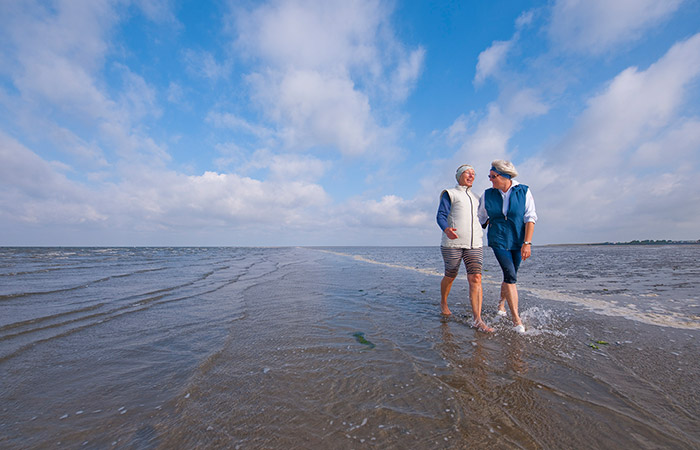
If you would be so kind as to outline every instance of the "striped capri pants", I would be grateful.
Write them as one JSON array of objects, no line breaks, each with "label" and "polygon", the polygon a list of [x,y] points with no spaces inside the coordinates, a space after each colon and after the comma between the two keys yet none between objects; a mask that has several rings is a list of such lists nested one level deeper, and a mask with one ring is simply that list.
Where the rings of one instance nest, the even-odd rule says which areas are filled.
[{"label": "striped capri pants", "polygon": [[455,278],[458,273],[461,259],[463,261],[467,271],[467,274],[481,274],[483,262],[483,248],[474,248],[470,249],[464,248],[454,248],[441,246],[441,251],[445,267],[445,277]]}]

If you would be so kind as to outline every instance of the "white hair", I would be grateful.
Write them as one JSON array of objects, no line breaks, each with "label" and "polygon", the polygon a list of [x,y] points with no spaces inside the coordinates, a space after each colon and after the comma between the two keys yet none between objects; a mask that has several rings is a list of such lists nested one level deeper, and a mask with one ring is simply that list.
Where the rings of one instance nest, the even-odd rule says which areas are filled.
[{"label": "white hair", "polygon": [[518,173],[514,165],[510,161],[502,160],[494,160],[491,164],[493,168],[494,168],[498,171],[506,174],[513,178],[517,177]]}]

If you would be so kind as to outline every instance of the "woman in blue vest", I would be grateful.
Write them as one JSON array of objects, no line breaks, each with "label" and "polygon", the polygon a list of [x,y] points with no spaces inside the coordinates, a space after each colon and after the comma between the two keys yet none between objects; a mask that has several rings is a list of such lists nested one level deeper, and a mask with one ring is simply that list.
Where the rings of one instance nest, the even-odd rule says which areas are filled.
[{"label": "woman in blue vest", "polygon": [[518,311],[517,273],[520,263],[531,256],[531,242],[537,217],[534,200],[528,187],[513,179],[519,174],[511,162],[502,160],[494,160],[488,175],[493,187],[486,190],[480,200],[478,212],[479,220],[484,228],[488,225],[487,240],[503,272],[504,278],[501,289],[498,315],[505,316],[505,303],[507,300],[515,329],[519,333],[526,332]]}]

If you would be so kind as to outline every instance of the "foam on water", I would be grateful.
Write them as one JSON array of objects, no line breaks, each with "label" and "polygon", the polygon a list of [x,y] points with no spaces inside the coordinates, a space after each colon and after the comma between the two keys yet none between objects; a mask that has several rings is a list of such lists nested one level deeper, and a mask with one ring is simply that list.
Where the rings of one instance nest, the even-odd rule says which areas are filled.
[{"label": "foam on water", "polygon": [[[593,313],[616,317],[621,317],[647,324],[681,329],[696,330],[700,329],[700,316],[691,313],[687,314],[669,310],[659,304],[649,307],[650,310],[642,310],[635,303],[629,302],[623,305],[611,298],[599,298],[589,295],[578,295],[540,287],[532,287],[524,282],[517,287],[521,292],[525,292],[541,299],[572,304],[585,308]],[[351,258],[357,261],[392,268],[411,271],[431,276],[444,276],[441,272],[434,268],[418,267],[381,261],[365,256],[338,251],[326,250],[320,250],[327,253]],[[496,286],[501,284],[500,275],[494,276],[485,272],[482,276],[482,283],[489,285]],[[646,292],[637,294],[623,293],[617,295],[634,300],[637,296],[654,299],[659,298],[659,294]],[[691,308],[698,305],[690,304]],[[537,333],[533,329],[532,334]]]},{"label": "foam on water", "polygon": [[408,270],[428,275],[435,276],[442,276],[443,274],[433,269],[422,268],[379,261],[368,258],[363,256],[350,254],[336,251],[326,250],[318,250],[323,252],[336,255],[341,256],[349,257],[357,261],[365,262],[366,263],[380,265],[386,267]]},{"label": "foam on water", "polygon": [[578,306],[582,306],[595,313],[610,316],[622,317],[644,323],[654,325],[686,329],[696,330],[700,329],[700,317],[693,315],[685,315],[671,311],[667,311],[657,307],[656,309],[662,312],[640,311],[637,305],[630,303],[626,305],[621,305],[616,302],[608,300],[589,297],[583,297],[566,294],[550,290],[525,287],[527,288],[519,287],[520,291],[526,291],[539,298],[554,301],[574,304]]},{"label": "foam on water", "polygon": [[561,327],[559,326],[554,311],[538,307],[531,307],[520,312],[520,316],[523,323],[526,327],[526,335],[537,336],[535,335],[547,334],[562,337],[566,334],[559,330]]}]

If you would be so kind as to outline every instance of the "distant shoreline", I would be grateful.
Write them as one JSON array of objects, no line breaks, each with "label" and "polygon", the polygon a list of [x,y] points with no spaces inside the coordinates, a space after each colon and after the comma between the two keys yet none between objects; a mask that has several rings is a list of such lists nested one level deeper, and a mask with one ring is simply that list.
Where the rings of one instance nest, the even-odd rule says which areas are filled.
[{"label": "distant shoreline", "polygon": [[548,244],[544,246],[547,246],[609,246],[626,245],[624,246],[635,245],[696,245],[700,244],[700,240],[692,241],[653,240],[631,240],[633,241],[621,242],[612,242],[590,243],[583,243],[575,244],[571,243],[565,244]]},{"label": "distant shoreline", "polygon": [[[53,249],[95,249],[118,248],[198,248],[202,249],[209,248],[308,248],[312,249],[317,248],[342,248],[365,247],[434,247],[434,245],[392,245],[388,246],[374,245],[293,245],[271,246],[252,246],[230,245],[217,246],[207,245],[177,245],[173,246],[159,245],[52,245],[0,245],[0,249],[40,249],[44,248]],[[642,241],[635,240],[626,242],[573,243],[538,244],[534,244],[535,247],[578,246],[615,246],[622,245],[626,246],[635,245],[700,245],[700,240],[693,241],[687,240],[682,241],[660,240],[646,240]]]}]

